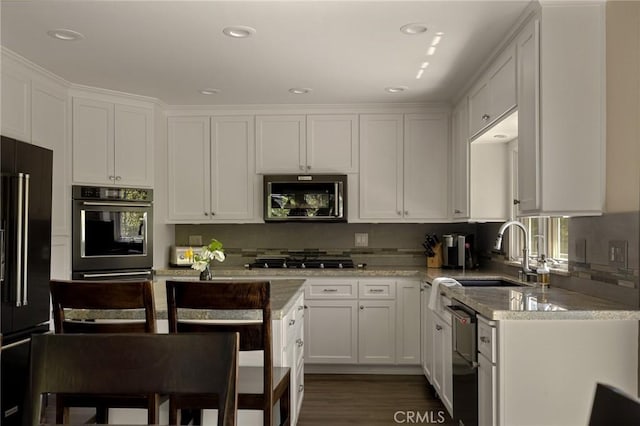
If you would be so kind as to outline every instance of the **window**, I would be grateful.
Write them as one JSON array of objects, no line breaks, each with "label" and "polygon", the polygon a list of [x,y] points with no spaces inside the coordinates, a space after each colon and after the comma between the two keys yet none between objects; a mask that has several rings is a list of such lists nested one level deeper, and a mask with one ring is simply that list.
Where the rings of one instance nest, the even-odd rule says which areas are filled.
[{"label": "window", "polygon": [[[564,217],[528,217],[521,220],[528,232],[528,238],[529,256],[534,266],[543,253],[549,261],[549,266],[559,268],[566,267],[568,260],[568,218]],[[523,242],[522,233],[513,232],[510,236],[511,245],[510,243],[511,259],[520,261],[522,257]]]}]

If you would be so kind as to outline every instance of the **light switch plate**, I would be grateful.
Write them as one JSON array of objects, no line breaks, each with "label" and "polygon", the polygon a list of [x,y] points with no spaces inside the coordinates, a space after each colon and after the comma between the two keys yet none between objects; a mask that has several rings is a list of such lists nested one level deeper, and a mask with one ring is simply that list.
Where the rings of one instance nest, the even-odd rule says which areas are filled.
[{"label": "light switch plate", "polygon": [[628,242],[625,240],[610,240],[608,253],[609,259],[609,265],[620,268],[625,269],[627,268],[627,264]]},{"label": "light switch plate", "polygon": [[368,247],[368,233],[355,233],[355,247]]}]

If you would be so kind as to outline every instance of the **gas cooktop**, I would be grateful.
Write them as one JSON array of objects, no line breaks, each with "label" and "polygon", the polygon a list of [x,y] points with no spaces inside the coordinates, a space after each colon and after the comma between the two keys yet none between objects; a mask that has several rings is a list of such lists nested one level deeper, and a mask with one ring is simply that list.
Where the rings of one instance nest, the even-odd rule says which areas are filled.
[{"label": "gas cooktop", "polygon": [[245,265],[245,267],[250,269],[257,268],[266,269],[270,268],[283,269],[346,269],[355,268],[356,266],[348,255],[330,255],[302,253],[303,254],[291,254],[287,256],[273,256],[257,257],[254,262]]}]

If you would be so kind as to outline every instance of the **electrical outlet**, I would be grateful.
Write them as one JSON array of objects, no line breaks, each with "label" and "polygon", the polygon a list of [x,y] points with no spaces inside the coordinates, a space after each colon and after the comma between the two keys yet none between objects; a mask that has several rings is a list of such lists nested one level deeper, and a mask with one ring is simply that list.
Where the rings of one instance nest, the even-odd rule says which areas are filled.
[{"label": "electrical outlet", "polygon": [[610,240],[609,243],[609,264],[612,266],[625,269],[627,268],[627,260],[628,242],[625,240]]},{"label": "electrical outlet", "polygon": [[197,245],[202,245],[202,236],[200,235],[189,235],[188,241],[189,239],[189,245],[194,246],[194,245],[199,246]]},{"label": "electrical outlet", "polygon": [[355,233],[355,247],[368,247],[368,233]]}]

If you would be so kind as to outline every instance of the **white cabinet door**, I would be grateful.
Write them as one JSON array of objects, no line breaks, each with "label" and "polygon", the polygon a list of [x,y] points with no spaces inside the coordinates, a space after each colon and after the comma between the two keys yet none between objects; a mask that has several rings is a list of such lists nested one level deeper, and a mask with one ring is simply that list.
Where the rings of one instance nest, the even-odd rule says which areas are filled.
[{"label": "white cabinet door", "polygon": [[426,283],[422,283],[421,304],[421,333],[422,355],[422,365],[423,371],[429,382],[433,384],[433,333],[433,323],[432,312],[428,307],[431,290],[431,286]]},{"label": "white cabinet door", "polygon": [[31,105],[32,143],[53,150],[52,203],[52,235],[66,236],[70,235],[70,209],[69,160],[69,151],[67,143],[67,95],[65,87],[34,80],[32,84],[32,96]]},{"label": "white cabinet door", "polygon": [[305,363],[337,364],[354,364],[358,362],[358,300],[307,300],[306,304],[304,325],[305,329],[305,344],[304,357]]},{"label": "white cabinet door", "polygon": [[358,361],[362,364],[395,364],[395,300],[359,300],[358,328]]},{"label": "white cabinet door", "polygon": [[492,363],[482,354],[478,354],[479,367],[478,368],[478,426],[494,426],[497,422],[497,385],[496,366]]},{"label": "white cabinet door", "polygon": [[469,97],[469,135],[474,136],[489,126],[501,120],[505,115],[516,107],[516,53],[515,46],[509,45],[492,64],[488,70],[470,92]]},{"label": "white cabinet door", "polygon": [[433,314],[433,367],[432,384],[438,393],[445,407],[451,416],[453,412],[453,398],[452,355],[452,327],[438,315]]},{"label": "white cabinet door", "polygon": [[349,173],[358,171],[358,141],[359,137],[358,116],[354,114],[342,114],[338,115],[307,115],[306,128],[307,133],[306,144],[306,162],[307,170],[314,173]]},{"label": "white cabinet door", "polygon": [[114,159],[114,104],[98,100],[75,97],[73,101],[73,179],[74,183],[97,184],[115,184]]},{"label": "white cabinet door", "polygon": [[209,221],[211,208],[210,195],[210,117],[169,117],[168,122],[168,163],[169,170],[168,187],[169,219],[179,221],[192,221],[196,222]]},{"label": "white cabinet door", "polygon": [[252,116],[222,116],[212,118],[211,127],[211,220],[248,220],[254,218],[254,205],[256,186],[254,139],[254,125]]},{"label": "white cabinet door", "polygon": [[398,313],[396,331],[396,358],[398,364],[404,364],[419,365],[421,361],[421,326],[420,322],[421,314],[421,298],[422,292],[420,286],[420,282],[404,281],[398,281],[396,294],[397,308]]},{"label": "white cabinet door", "polygon": [[449,218],[448,207],[449,189],[448,185],[449,143],[449,123],[447,114],[408,114],[404,116],[403,195],[403,207],[402,215],[405,221],[445,221]]},{"label": "white cabinet door", "polygon": [[120,185],[135,186],[153,186],[153,128],[152,109],[116,104],[115,109],[114,162],[114,172],[116,183]]},{"label": "white cabinet door", "polygon": [[0,78],[1,84],[1,106],[2,116],[1,129],[3,135],[27,142],[31,142],[31,82],[27,69],[4,55],[3,54]]},{"label": "white cabinet door", "polygon": [[267,116],[256,116],[256,173],[307,173],[306,154],[306,120],[304,115],[271,115]]},{"label": "white cabinet door", "polygon": [[540,160],[539,103],[539,20],[533,19],[525,28],[516,40],[517,52],[518,98],[518,192],[520,211],[534,211],[539,208],[540,194],[539,184],[540,180],[539,171]]},{"label": "white cabinet door", "polygon": [[452,203],[452,217],[456,220],[463,220],[469,218],[469,146],[468,109],[467,100],[466,98],[457,105],[452,114],[452,158],[451,165],[452,169],[451,173]]},{"label": "white cabinet door", "polygon": [[471,142],[470,147],[470,218],[475,221],[505,221],[510,215],[511,202],[510,193],[511,171],[509,144],[503,143],[485,143]]},{"label": "white cabinet door", "polygon": [[360,219],[394,219],[398,220],[402,218],[403,158],[403,114],[366,114],[360,116],[360,179],[359,183],[360,191]]}]

